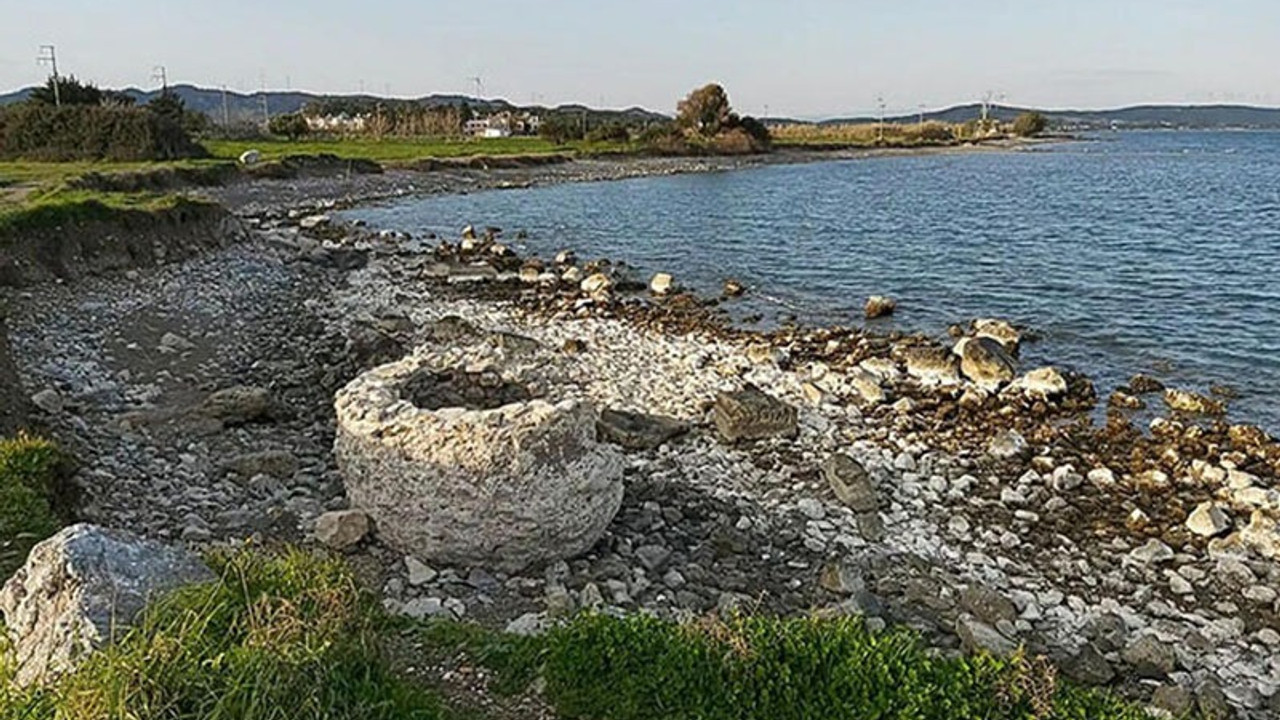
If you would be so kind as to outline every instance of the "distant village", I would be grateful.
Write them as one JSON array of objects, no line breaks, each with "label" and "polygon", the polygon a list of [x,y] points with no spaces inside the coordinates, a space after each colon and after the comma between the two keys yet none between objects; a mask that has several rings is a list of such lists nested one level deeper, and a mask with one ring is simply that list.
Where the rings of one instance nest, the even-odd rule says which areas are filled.
[{"label": "distant village", "polygon": [[[507,110],[490,114],[482,117],[478,116],[464,122],[462,126],[462,133],[468,137],[485,138],[500,138],[518,136],[533,136],[538,134],[542,124],[542,119],[539,115],[524,111],[513,111]],[[320,115],[310,114],[305,115],[308,128],[315,132],[344,133],[358,134],[369,130],[373,115],[369,113],[354,114],[337,113]]]}]

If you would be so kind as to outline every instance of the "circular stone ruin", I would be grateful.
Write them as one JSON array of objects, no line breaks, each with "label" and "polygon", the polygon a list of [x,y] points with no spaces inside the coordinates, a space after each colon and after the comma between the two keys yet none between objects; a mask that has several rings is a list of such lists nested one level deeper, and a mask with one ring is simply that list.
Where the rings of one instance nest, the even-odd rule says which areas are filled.
[{"label": "circular stone ruin", "polygon": [[600,537],[620,507],[623,493],[621,456],[613,448],[595,442],[596,410],[582,398],[536,399],[530,387],[551,387],[529,369],[481,369],[454,354],[417,355],[367,371],[336,395],[337,434],[335,452],[352,508],[361,508],[374,519],[379,535],[394,548],[425,560],[454,565],[477,565],[508,572],[586,552]]}]

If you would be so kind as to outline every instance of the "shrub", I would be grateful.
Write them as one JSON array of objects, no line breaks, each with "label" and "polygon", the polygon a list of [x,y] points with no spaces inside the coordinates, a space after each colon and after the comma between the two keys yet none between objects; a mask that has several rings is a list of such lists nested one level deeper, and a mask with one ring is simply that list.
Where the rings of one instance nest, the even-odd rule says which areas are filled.
[{"label": "shrub", "polygon": [[574,140],[581,140],[583,136],[581,119],[563,115],[552,115],[542,119],[539,131],[539,136],[556,144],[562,144]]},{"label": "shrub", "polygon": [[933,143],[944,142],[949,142],[955,139],[954,133],[951,127],[944,123],[934,121],[930,121],[921,126],[918,134],[921,141]]},{"label": "shrub", "polygon": [[239,552],[211,559],[220,581],[182,589],[153,605],[121,641],[88,658],[79,668],[46,688],[0,696],[0,718],[111,720],[282,720],[323,718],[336,720],[431,719],[442,717],[442,708],[437,698],[394,677],[379,650],[376,633],[377,612],[371,599],[357,589],[354,578],[339,560],[293,550],[275,554]]},{"label": "shrub", "polygon": [[1047,118],[1039,112],[1026,112],[1019,115],[1013,122],[1012,131],[1015,135],[1022,137],[1029,137],[1037,135],[1043,132],[1047,127]]},{"label": "shrub", "polygon": [[40,161],[131,161],[168,160],[206,156],[204,149],[195,143],[181,126],[167,118],[142,108],[98,105],[67,105],[56,107],[33,103],[13,106],[0,111],[0,158]]},{"label": "shrub", "polygon": [[274,135],[287,137],[291,140],[295,140],[308,134],[311,129],[302,113],[289,113],[271,117],[268,124],[268,131]]},{"label": "shrub", "polygon": [[590,142],[606,142],[625,143],[630,141],[630,133],[626,126],[620,123],[607,123],[598,126],[590,130],[586,135],[585,139]]},{"label": "shrub", "polygon": [[45,440],[21,434],[17,438],[0,440],[0,581],[7,578],[24,563],[32,546],[55,533],[60,525],[50,500],[63,460],[55,445]]}]

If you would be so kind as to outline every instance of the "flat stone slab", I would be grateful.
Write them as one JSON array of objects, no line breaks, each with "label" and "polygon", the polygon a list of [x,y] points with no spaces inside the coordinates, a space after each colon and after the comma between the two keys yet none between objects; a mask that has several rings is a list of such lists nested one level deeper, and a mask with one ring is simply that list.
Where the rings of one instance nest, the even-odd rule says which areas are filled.
[{"label": "flat stone slab", "polygon": [[743,390],[736,392],[722,392],[718,394],[715,405],[715,423],[722,439],[727,443],[734,443],[744,440],[759,440],[777,437],[794,438],[798,433],[798,412],[795,408],[765,393],[753,385],[747,385]]},{"label": "flat stone slab", "polygon": [[671,440],[688,432],[690,427],[687,423],[673,418],[611,409],[604,409],[597,423],[597,432],[599,440],[615,444],[629,450],[643,451],[654,449]]}]

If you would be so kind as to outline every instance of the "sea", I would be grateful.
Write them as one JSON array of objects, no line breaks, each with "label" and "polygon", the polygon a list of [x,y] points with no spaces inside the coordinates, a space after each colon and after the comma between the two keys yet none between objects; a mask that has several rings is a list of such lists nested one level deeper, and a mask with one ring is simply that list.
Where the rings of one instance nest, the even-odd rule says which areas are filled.
[{"label": "sea", "polygon": [[[1280,131],[1197,132],[1110,132],[1018,150],[880,156],[716,172],[395,200],[349,211],[372,226],[454,238],[465,225],[499,226],[518,251],[548,257],[570,247],[582,258],[605,257],[627,263],[640,281],[657,272],[670,272],[683,286],[716,295],[724,279],[735,277],[751,288],[747,298],[728,306],[735,317],[755,323],[864,324],[862,307],[869,295],[888,295],[899,301],[896,314],[871,325],[945,337],[948,326],[984,316],[1006,319],[1033,332],[1020,358],[1026,368],[1049,364],[1084,372],[1094,379],[1102,398],[1137,372],[1152,375],[1169,385],[1205,392],[1217,384],[1234,390],[1230,417],[1280,433]],[[522,229],[528,239],[511,240]]]}]

